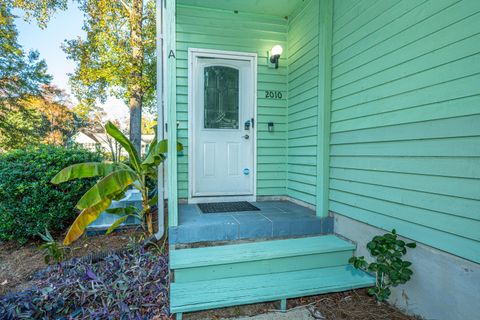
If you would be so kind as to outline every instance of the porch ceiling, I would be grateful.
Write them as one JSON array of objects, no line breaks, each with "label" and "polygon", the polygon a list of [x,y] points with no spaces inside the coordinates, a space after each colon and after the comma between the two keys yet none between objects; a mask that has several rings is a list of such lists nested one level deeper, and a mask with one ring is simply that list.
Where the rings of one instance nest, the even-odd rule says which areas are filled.
[{"label": "porch ceiling", "polygon": [[284,17],[289,15],[305,0],[177,0],[178,5],[179,4],[202,7],[230,10],[237,10],[240,12],[245,12],[270,15]]}]

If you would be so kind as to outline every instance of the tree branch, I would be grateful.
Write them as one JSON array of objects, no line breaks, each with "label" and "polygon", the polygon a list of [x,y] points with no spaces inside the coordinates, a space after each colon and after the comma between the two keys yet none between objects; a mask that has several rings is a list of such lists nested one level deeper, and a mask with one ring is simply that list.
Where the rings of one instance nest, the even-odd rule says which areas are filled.
[{"label": "tree branch", "polygon": [[120,0],[121,4],[122,4],[129,15],[131,14],[131,9],[128,5],[124,0]]}]

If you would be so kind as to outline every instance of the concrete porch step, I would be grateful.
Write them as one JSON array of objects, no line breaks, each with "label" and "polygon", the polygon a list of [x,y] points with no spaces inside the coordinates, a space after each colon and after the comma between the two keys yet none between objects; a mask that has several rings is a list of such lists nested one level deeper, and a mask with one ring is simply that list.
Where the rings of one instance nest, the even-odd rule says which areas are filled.
[{"label": "concrete porch step", "polygon": [[286,299],[332,292],[336,292],[371,286],[375,283],[374,278],[349,266],[336,266],[332,267],[251,276],[202,281],[171,284],[171,313],[177,313],[177,319],[181,319],[181,313],[238,305],[281,300],[284,307]]},{"label": "concrete porch step", "polygon": [[170,244],[185,244],[201,242],[230,241],[235,241],[249,239],[269,239],[329,234],[333,232],[333,217],[317,217],[313,210],[288,201],[259,201],[251,203],[261,210],[253,211],[216,213],[203,214],[196,204],[185,204],[179,205],[179,226],[169,227],[169,238]]}]

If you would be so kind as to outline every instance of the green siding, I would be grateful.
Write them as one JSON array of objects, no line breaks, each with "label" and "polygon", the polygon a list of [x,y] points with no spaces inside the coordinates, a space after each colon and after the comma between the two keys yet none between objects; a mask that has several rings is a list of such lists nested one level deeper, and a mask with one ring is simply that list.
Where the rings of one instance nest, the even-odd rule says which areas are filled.
[{"label": "green siding", "polygon": [[[282,18],[263,15],[240,13],[236,14],[232,11],[219,10],[177,5],[177,116],[180,123],[178,134],[179,139],[187,148],[183,153],[188,154],[188,70],[187,66],[188,58],[188,48],[200,48],[258,53],[257,108],[257,129],[258,135],[257,146],[257,195],[286,195],[287,149],[287,81],[286,50],[280,60],[280,68],[276,70],[267,67],[267,53],[275,44],[279,44],[286,49],[287,35],[287,20]],[[188,198],[188,160],[185,156],[179,159],[178,170],[178,186],[179,198]],[[265,99],[265,90],[280,90],[284,98],[280,100]],[[271,134],[267,129],[267,123],[271,121],[275,122],[275,131]]]},{"label": "green siding", "polygon": [[480,263],[480,1],[379,1],[367,0],[356,1],[334,1],[330,180],[330,210],[384,229],[396,228],[401,235]]},{"label": "green siding", "polygon": [[307,1],[289,21],[288,40],[288,137],[287,195],[311,204],[316,204],[317,162],[317,141],[318,84],[319,70],[318,66],[319,44],[319,1]]}]

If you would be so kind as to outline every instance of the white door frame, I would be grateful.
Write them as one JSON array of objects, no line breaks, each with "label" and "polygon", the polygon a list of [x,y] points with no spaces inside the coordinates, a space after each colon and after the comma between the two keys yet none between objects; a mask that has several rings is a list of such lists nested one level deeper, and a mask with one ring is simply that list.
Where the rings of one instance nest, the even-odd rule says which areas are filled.
[{"label": "white door frame", "polygon": [[[218,50],[193,48],[189,48],[188,51],[188,203],[216,202],[237,201],[255,201],[257,193],[257,105],[257,53],[238,52]],[[253,95],[253,111],[255,122],[253,129],[253,189],[253,195],[243,196],[229,196],[207,197],[193,197],[193,184],[195,177],[193,170],[194,153],[195,137],[193,130],[193,122],[195,119],[195,111],[193,107],[193,92],[194,76],[193,63],[196,58],[210,58],[229,59],[245,61],[249,62],[252,67]]]}]

